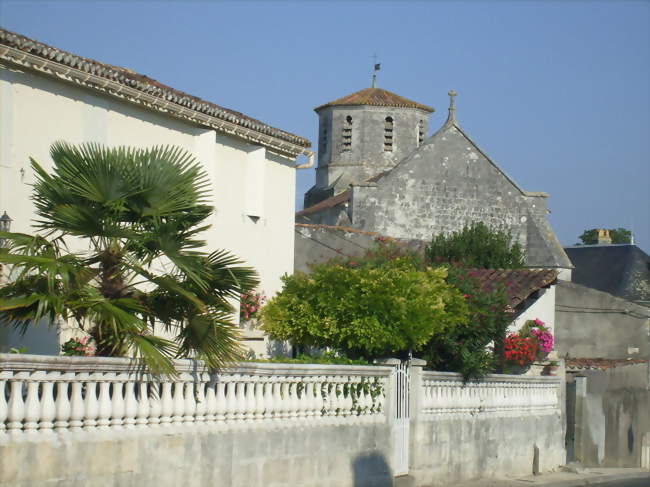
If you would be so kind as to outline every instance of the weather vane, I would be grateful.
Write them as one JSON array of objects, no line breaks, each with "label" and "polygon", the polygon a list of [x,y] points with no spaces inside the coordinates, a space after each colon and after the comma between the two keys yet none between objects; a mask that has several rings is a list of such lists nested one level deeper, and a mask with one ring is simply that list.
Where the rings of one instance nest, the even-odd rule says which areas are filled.
[{"label": "weather vane", "polygon": [[373,60],[374,68],[372,78],[372,83],[371,87],[374,88],[376,87],[376,83],[377,73],[381,68],[381,64],[377,62],[377,56],[375,53],[373,56]]}]

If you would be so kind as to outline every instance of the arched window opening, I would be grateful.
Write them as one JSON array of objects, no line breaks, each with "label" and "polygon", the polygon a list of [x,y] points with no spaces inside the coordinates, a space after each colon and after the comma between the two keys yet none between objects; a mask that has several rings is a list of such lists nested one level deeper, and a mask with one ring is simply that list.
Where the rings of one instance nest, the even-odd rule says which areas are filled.
[{"label": "arched window opening", "polygon": [[420,120],[417,126],[417,146],[419,147],[422,143],[424,139],[424,121]]},{"label": "arched window opening", "polygon": [[352,145],[352,116],[347,116],[345,121],[343,125],[342,134],[342,147],[341,151],[344,152],[351,151]]},{"label": "arched window opening", "polygon": [[393,152],[393,135],[394,125],[393,118],[389,116],[385,118],[384,133],[384,151],[389,152]]}]

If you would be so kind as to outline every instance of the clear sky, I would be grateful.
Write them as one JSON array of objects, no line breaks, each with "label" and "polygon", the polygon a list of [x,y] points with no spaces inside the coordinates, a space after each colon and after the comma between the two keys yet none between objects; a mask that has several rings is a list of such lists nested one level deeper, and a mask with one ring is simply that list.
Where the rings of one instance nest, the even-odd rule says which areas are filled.
[{"label": "clear sky", "polygon": [[[313,107],[369,86],[374,53],[382,65],[378,86],[436,108],[430,123],[433,132],[445,121],[449,88],[457,91],[458,120],[481,148],[525,190],[550,192],[551,221],[563,245],[573,245],[584,229],[596,227],[632,227],[638,244],[650,252],[650,1],[443,2],[432,1],[241,2],[33,1],[0,0],[0,26],[66,50],[110,64],[128,67],[184,91],[238,111],[317,142],[317,119]],[[315,181],[312,169],[298,172],[297,205],[302,206],[302,195]]]}]

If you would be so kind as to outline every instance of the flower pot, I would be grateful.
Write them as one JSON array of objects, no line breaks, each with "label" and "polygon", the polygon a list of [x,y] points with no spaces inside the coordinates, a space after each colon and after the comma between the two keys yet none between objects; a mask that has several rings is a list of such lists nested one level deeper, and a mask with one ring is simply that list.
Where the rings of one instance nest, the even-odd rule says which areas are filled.
[{"label": "flower pot", "polygon": [[558,367],[557,365],[547,365],[543,367],[541,375],[546,376],[556,376],[556,374]]}]

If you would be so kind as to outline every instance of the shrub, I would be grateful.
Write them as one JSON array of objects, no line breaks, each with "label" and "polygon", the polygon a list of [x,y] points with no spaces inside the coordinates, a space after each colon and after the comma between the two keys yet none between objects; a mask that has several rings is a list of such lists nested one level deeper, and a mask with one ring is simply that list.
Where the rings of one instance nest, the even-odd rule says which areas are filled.
[{"label": "shrub", "polygon": [[411,258],[395,254],[392,259],[381,258],[375,254],[369,254],[357,260],[337,261],[314,266],[310,275],[299,273],[283,278],[284,288],[262,311],[263,329],[274,339],[289,340],[298,346],[329,347],[342,352],[351,358],[405,355],[410,351],[419,352],[433,337],[446,332],[467,321],[467,305],[460,292],[445,282],[447,271],[444,267],[420,269]]}]

